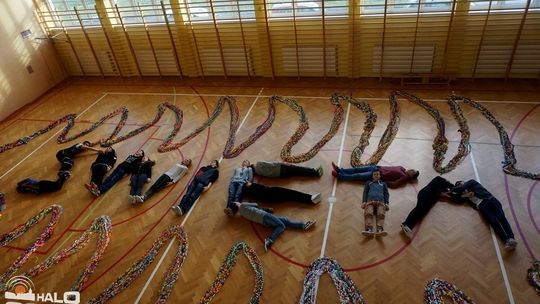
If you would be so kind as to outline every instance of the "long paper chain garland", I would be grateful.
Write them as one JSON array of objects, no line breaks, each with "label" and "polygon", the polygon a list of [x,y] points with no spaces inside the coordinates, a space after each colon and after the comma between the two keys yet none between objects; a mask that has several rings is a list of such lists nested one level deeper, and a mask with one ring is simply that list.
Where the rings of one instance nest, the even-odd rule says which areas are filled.
[{"label": "long paper chain garland", "polygon": [[158,238],[140,259],[129,267],[126,271],[113,282],[100,294],[88,302],[90,304],[103,303],[109,300],[130,286],[134,280],[138,278],[152,263],[159,253],[161,249],[169,240],[174,238],[179,242],[174,260],[167,270],[160,289],[159,296],[155,303],[165,303],[170,295],[173,287],[179,276],[180,270],[186,258],[188,251],[188,242],[187,235],[180,225],[175,225],[162,232]]},{"label": "long paper chain garland", "polygon": [[434,170],[441,174],[450,172],[456,168],[469,153],[469,148],[470,132],[467,123],[467,121],[457,103],[450,98],[447,99],[453,115],[460,127],[461,138],[456,155],[450,160],[446,166],[442,166],[448,147],[448,140],[445,135],[445,123],[439,111],[424,100],[409,93],[401,91],[394,91],[391,96],[391,99],[398,96],[418,105],[431,115],[435,121],[437,126],[437,132],[432,145],[434,151],[433,162],[433,166]]},{"label": "long paper chain garland", "polygon": [[317,259],[311,264],[305,277],[303,285],[304,287],[299,303],[302,304],[310,304],[315,303],[316,295],[316,287],[321,275],[325,273],[328,273],[337,289],[339,300],[341,304],[364,304],[366,303],[360,291],[352,280],[344,271],[337,261],[329,257],[323,257]]},{"label": "long paper chain garland", "polygon": [[475,302],[462,291],[457,287],[455,285],[440,279],[436,278],[427,283],[425,288],[424,299],[424,304],[444,304],[443,299],[445,296],[452,300],[454,304],[475,304]]},{"label": "long paper chain garland", "polygon": [[[96,249],[94,253],[69,290],[79,291],[88,279],[90,275],[94,273],[109,243],[112,225],[110,217],[106,216],[100,216],[94,220],[90,227],[69,247],[51,256],[22,275],[32,278],[47,270],[53,266],[63,261],[70,256],[78,252],[87,245],[93,235],[98,233],[98,239]],[[44,244],[51,236],[58,221],[62,208],[56,204],[43,210],[24,224],[19,226],[10,232],[4,235],[0,239],[0,245],[4,246],[25,233],[31,228],[42,220],[46,214],[52,213],[52,217],[49,224],[38,238],[10,267],[0,278],[0,291],[4,291],[6,287],[5,282],[27,261],[31,254]]]},{"label": "long paper chain garland", "polygon": [[199,303],[203,304],[210,303],[214,297],[221,289],[224,285],[234,266],[236,265],[238,253],[241,251],[247,258],[251,266],[255,273],[255,284],[252,296],[249,302],[251,304],[259,303],[263,291],[264,279],[263,268],[260,260],[254,250],[244,242],[236,242],[230,250],[219,270],[216,278]]},{"label": "long paper chain garland", "polygon": [[540,295],[540,260],[536,260],[528,270],[528,272],[527,277],[530,284],[534,288],[536,292]]},{"label": "long paper chain garland", "polygon": [[36,215],[28,220],[25,224],[20,225],[11,231],[0,236],[0,247],[4,247],[28,231],[34,226],[43,220],[46,216],[50,214],[51,218],[48,224],[43,231],[38,237],[15,261],[0,277],[0,291],[6,291],[6,283],[9,279],[20,267],[26,263],[29,258],[36,250],[44,245],[46,241],[50,239],[58,222],[62,209],[61,205],[53,205],[42,210]]},{"label": "long paper chain garland", "polygon": [[517,161],[514,152],[514,146],[510,140],[508,134],[502,124],[496,119],[492,113],[479,103],[468,98],[461,96],[453,95],[449,98],[455,101],[459,100],[471,106],[476,109],[487,119],[493,124],[499,133],[501,145],[503,146],[504,160],[502,161],[503,167],[503,171],[508,174],[536,180],[540,180],[540,173],[534,173],[522,170],[515,167]]},{"label": "long paper chain garland", "polygon": [[307,161],[315,156],[319,151],[337,132],[341,123],[344,118],[343,116],[344,110],[340,103],[337,95],[333,95],[330,99],[330,101],[334,107],[334,116],[328,132],[307,152],[297,155],[291,155],[292,147],[297,144],[306,133],[309,128],[308,120],[305,112],[303,109],[295,100],[278,96],[271,97],[271,99],[277,100],[289,106],[293,111],[297,112],[299,119],[299,125],[293,135],[284,146],[281,151],[281,159],[290,163],[299,163]]}]

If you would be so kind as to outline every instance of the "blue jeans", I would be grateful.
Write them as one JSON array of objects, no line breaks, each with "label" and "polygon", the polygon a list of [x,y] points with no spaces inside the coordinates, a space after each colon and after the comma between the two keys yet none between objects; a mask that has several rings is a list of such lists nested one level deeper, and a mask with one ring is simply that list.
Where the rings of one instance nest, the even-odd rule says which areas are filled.
[{"label": "blue jeans", "polygon": [[231,204],[235,202],[240,202],[242,193],[242,189],[244,184],[244,182],[231,182],[229,185],[228,194],[228,198],[226,207],[230,208]]},{"label": "blue jeans", "polygon": [[337,178],[341,180],[353,181],[354,180],[367,181],[371,179],[373,172],[379,170],[379,167],[375,165],[367,165],[365,166],[355,167],[346,169],[340,168],[337,173]]},{"label": "blue jeans", "polygon": [[206,186],[207,185],[195,179],[190,184],[186,192],[178,206],[179,206],[184,214],[190,210],[194,203],[200,196]]},{"label": "blue jeans", "polygon": [[494,197],[482,201],[478,208],[481,214],[486,220],[494,230],[497,236],[505,243],[509,239],[514,237],[511,227],[505,216],[501,203]]},{"label": "blue jeans", "polygon": [[131,188],[130,191],[130,195],[133,195],[140,196],[142,192],[142,189],[148,178],[146,174],[135,174],[131,176],[130,180],[130,184]]},{"label": "blue jeans", "polygon": [[291,220],[286,217],[278,216],[268,213],[263,216],[263,223],[262,223],[265,227],[272,228],[272,232],[268,238],[273,244],[277,238],[282,234],[284,230],[288,227],[290,228],[303,229],[304,223]]},{"label": "blue jeans", "polygon": [[101,193],[103,193],[107,191],[119,181],[126,175],[126,173],[122,167],[117,167],[105,180],[99,187],[100,194]]}]

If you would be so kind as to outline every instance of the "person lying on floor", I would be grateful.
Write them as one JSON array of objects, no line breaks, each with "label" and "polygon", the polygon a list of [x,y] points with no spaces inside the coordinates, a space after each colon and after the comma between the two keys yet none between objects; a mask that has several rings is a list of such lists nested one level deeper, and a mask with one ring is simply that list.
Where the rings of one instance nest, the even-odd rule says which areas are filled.
[{"label": "person lying on floor", "polygon": [[238,212],[243,217],[248,220],[272,229],[271,233],[264,241],[264,247],[266,252],[274,244],[276,240],[283,232],[287,228],[301,229],[305,231],[311,229],[316,222],[317,221],[311,220],[304,222],[295,221],[283,216],[273,215],[273,208],[264,208],[260,207],[255,203],[244,202],[242,203],[236,202],[231,205],[234,213]]},{"label": "person lying on floor", "polygon": [[323,173],[323,169],[322,166],[315,168],[301,166],[279,162],[265,161],[258,161],[252,166],[254,174],[265,177],[270,178],[274,178],[297,177],[301,176],[310,177],[321,177]]},{"label": "person lying on floor", "polygon": [[28,193],[39,194],[55,192],[59,191],[62,187],[64,183],[69,177],[69,172],[65,171],[58,171],[58,178],[56,181],[44,180],[38,180],[31,178],[27,178],[17,183],[17,192],[22,193]]},{"label": "person lying on floor", "polygon": [[192,162],[191,159],[185,159],[180,162],[182,163],[177,163],[161,175],[147,191],[142,195],[135,195],[135,203],[141,204],[152,196],[159,191],[165,188],[178,182],[181,178],[185,176]]},{"label": "person lying on floor", "polygon": [[[365,229],[362,234],[366,236],[386,236],[387,232],[384,229],[385,212],[389,210],[389,194],[387,186],[381,179],[381,175],[379,171],[374,171],[372,174],[372,180],[366,183],[363,194],[362,209],[364,209]],[[373,217],[376,216],[376,231],[373,223]]]},{"label": "person lying on floor", "polygon": [[186,192],[182,198],[179,204],[170,208],[179,216],[181,216],[189,211],[200,196],[202,192],[207,191],[210,187],[219,177],[219,163],[217,160],[213,160],[210,165],[202,167],[198,170],[193,179],[190,183],[188,187]]},{"label": "person lying on floor", "polygon": [[115,150],[111,147],[107,147],[104,152],[99,154],[96,159],[91,166],[91,183],[99,187],[102,183],[105,176],[114,166],[117,160],[117,156]]},{"label": "person lying on floor", "polygon": [[132,204],[134,204],[137,200],[136,196],[141,196],[143,185],[151,181],[152,173],[152,168],[155,164],[155,161],[149,160],[148,156],[144,156],[143,159],[136,172],[133,173],[130,179],[130,192],[129,197]]},{"label": "person lying on floor", "polygon": [[401,166],[386,166],[368,165],[344,169],[339,167],[332,162],[333,170],[331,174],[339,180],[352,181],[357,180],[362,181],[366,181],[370,180],[373,172],[378,170],[381,174],[381,179],[387,184],[389,188],[398,188],[410,182],[416,181],[419,175],[419,171],[414,169],[406,169]]},{"label": "person lying on floor", "polygon": [[[287,201],[293,201],[313,205],[318,204],[321,200],[321,193],[309,194],[287,188],[267,186],[256,182],[247,183],[243,186],[242,195],[242,199],[246,197],[251,200],[272,203]],[[234,215],[234,212],[232,208],[225,208],[224,212],[228,215]]]},{"label": "person lying on floor", "polygon": [[116,167],[113,171],[105,180],[101,185],[97,185],[93,183],[85,184],[85,186],[94,196],[98,196],[106,192],[124,177],[128,174],[136,173],[140,165],[145,154],[143,150],[139,150],[132,155],[130,155],[121,163]]},{"label": "person lying on floor", "polygon": [[457,202],[467,202],[473,207],[479,211],[482,216],[489,224],[494,229],[495,233],[503,243],[505,251],[513,251],[517,246],[517,242],[514,237],[512,229],[508,221],[505,216],[502,206],[499,200],[495,197],[477,181],[473,179],[466,182],[457,181],[451,191],[451,198]]},{"label": "person lying on floor", "polygon": [[60,150],[56,153],[56,159],[60,162],[61,166],[60,171],[66,172],[70,174],[70,172],[74,164],[75,156],[87,150],[89,150],[100,153],[104,152],[100,149],[98,149],[91,147],[91,142],[85,141],[74,145],[68,148]]},{"label": "person lying on floor", "polygon": [[234,169],[233,174],[230,181],[228,192],[228,196],[227,203],[225,208],[231,208],[231,204],[235,202],[240,202],[243,186],[247,183],[253,181],[253,170],[250,164],[249,160],[244,160],[242,163],[242,167],[236,168]]},{"label": "person lying on floor", "polygon": [[411,239],[413,234],[412,230],[418,222],[422,220],[441,197],[441,195],[446,196],[450,194],[450,189],[454,186],[452,183],[440,176],[436,176],[424,187],[418,192],[416,205],[410,212],[405,220],[401,225],[402,230],[407,238]]}]

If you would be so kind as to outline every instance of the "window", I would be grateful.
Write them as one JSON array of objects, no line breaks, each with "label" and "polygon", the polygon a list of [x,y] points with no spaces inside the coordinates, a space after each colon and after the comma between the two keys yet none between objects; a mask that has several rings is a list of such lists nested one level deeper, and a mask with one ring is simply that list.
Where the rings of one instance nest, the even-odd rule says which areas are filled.
[{"label": "window", "polygon": [[[144,23],[165,23],[163,12],[160,0],[115,0],[115,4],[118,5],[122,21],[125,25],[136,24],[143,24],[143,17],[144,19]],[[174,23],[173,13],[168,1],[163,1],[165,6],[165,11],[169,22]]]},{"label": "window", "polygon": [[95,10],[95,0],[48,0],[47,4],[53,16],[55,26],[59,27],[63,26],[68,28],[71,27],[80,27],[80,23],[75,12],[74,8],[76,8],[79,15],[84,26],[100,26],[101,24],[98,16]]},{"label": "window", "polygon": [[[268,17],[276,19],[283,18],[305,18],[322,17],[322,9],[323,3],[322,1],[304,0],[286,1],[282,0],[269,0],[267,6]],[[324,13],[325,17],[334,16],[343,16],[348,14],[348,0],[324,0]]]},{"label": "window", "polygon": [[[527,0],[503,0],[501,1],[492,1],[491,4],[491,9],[490,9],[492,13],[497,12],[517,12],[524,11],[527,5]],[[470,7],[470,13],[487,13],[490,5],[490,1],[484,0],[471,0]],[[540,0],[532,0],[530,5],[530,9],[537,10],[540,6]]]},{"label": "window", "polygon": [[[255,14],[253,2],[252,0],[239,0],[235,1],[225,0],[215,0],[211,1],[207,0],[188,0],[187,12],[189,15],[189,20],[196,22],[199,21],[213,21],[212,10],[214,11],[216,21],[233,21],[237,20],[241,17],[242,20],[251,19],[255,19]],[[189,21],[186,16],[183,21]]]},{"label": "window", "polygon": [[[452,0],[387,0],[387,14],[406,14],[417,13],[420,5],[420,13],[450,12],[452,8]],[[363,0],[362,7],[362,14],[367,15],[374,14],[379,15],[384,13],[385,0]]]}]

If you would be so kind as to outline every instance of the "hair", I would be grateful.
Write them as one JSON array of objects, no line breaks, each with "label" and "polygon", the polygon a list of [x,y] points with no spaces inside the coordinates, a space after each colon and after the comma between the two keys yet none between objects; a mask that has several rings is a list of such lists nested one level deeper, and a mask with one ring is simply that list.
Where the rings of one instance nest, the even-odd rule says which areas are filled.
[{"label": "hair", "polygon": [[86,140],[87,141],[83,141],[82,144],[86,146],[91,146],[92,144],[90,141]]},{"label": "hair", "polygon": [[181,163],[188,167],[191,166],[192,162],[192,160],[188,158],[184,159],[183,159]]},{"label": "hair", "polygon": [[139,151],[141,152],[143,157],[145,156],[145,154],[144,150],[141,149],[136,152],[140,152]]},{"label": "hair", "polygon": [[215,159],[211,162],[215,162],[216,163],[216,167],[219,167],[219,161]]},{"label": "hair", "polygon": [[412,178],[417,179],[420,173],[418,170],[415,170],[415,173],[412,177]]}]

